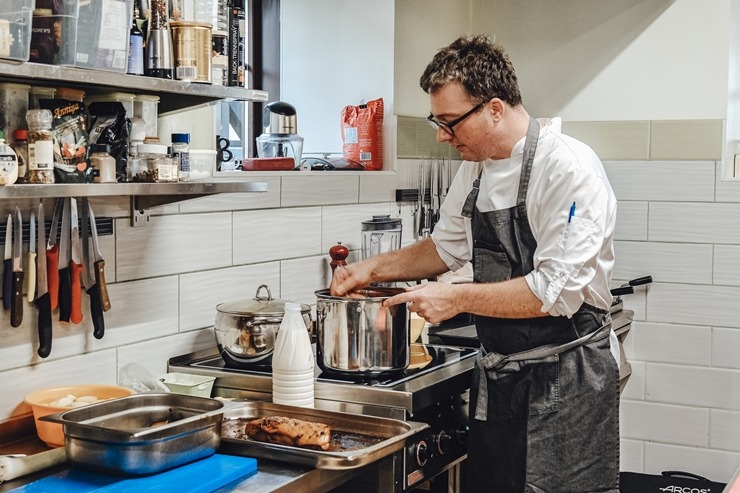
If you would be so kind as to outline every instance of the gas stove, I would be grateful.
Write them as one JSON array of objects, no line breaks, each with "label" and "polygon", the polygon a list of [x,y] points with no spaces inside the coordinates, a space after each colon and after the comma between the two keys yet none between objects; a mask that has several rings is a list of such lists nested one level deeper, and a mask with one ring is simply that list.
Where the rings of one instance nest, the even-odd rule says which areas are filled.
[{"label": "gas stove", "polygon": [[[410,491],[427,480],[452,470],[459,475],[459,464],[467,455],[468,395],[477,349],[443,345],[425,345],[426,349],[432,360],[423,368],[410,368],[390,378],[381,379],[347,378],[323,373],[317,366],[315,386],[315,408],[427,423],[429,427],[407,440],[404,448],[393,461],[392,488],[378,483],[379,491]],[[214,397],[235,398],[263,401],[271,400],[271,374],[268,368],[234,368],[227,365],[215,348],[171,358],[168,363],[168,371],[211,376],[216,377],[213,392]]]}]

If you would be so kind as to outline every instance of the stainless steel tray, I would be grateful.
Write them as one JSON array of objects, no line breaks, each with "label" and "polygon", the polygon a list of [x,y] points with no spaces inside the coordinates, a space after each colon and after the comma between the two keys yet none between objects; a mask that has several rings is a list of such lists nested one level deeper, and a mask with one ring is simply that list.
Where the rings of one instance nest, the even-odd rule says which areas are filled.
[{"label": "stainless steel tray", "polygon": [[[422,423],[354,414],[280,405],[264,402],[245,401],[232,403],[224,409],[221,444],[218,452],[274,460],[323,469],[351,469],[360,467],[387,456],[403,448],[407,438],[427,428],[428,424]],[[357,434],[375,437],[378,442],[347,450],[332,450],[326,451],[254,441],[248,438],[235,438],[227,436],[228,421],[237,419],[245,422],[249,420],[269,416],[281,416],[325,424],[331,427],[333,433],[346,433],[353,436]]]},{"label": "stainless steel tray", "polygon": [[172,393],[142,393],[98,403],[42,417],[41,420],[63,424],[68,461],[76,465],[115,474],[130,475],[152,474],[212,455],[219,446],[224,403],[215,399]]}]

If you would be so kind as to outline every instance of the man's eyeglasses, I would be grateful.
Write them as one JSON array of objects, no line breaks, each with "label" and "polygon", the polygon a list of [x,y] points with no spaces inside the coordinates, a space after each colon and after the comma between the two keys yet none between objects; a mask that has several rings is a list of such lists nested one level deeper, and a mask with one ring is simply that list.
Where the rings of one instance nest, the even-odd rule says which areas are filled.
[{"label": "man's eyeglasses", "polygon": [[469,111],[458,118],[450,122],[442,122],[435,120],[431,113],[427,118],[427,122],[436,130],[441,129],[447,133],[451,136],[454,136],[454,132],[453,127],[457,125],[464,120],[481,108],[486,102],[481,102]]}]

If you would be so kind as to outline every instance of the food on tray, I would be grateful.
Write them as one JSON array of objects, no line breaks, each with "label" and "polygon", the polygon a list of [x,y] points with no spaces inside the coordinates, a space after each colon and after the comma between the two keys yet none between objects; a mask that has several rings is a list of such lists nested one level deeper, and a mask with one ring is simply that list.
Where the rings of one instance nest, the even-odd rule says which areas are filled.
[{"label": "food on tray", "polygon": [[245,432],[248,437],[255,440],[278,444],[315,448],[328,451],[330,445],[331,431],[329,425],[280,416],[271,416],[254,419],[247,422]]}]

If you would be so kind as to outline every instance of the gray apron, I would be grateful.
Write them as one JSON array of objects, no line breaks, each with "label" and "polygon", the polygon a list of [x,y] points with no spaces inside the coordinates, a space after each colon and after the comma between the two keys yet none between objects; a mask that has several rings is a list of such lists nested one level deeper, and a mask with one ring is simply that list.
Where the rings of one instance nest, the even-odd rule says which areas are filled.
[{"label": "gray apron", "polygon": [[[598,492],[617,493],[619,468],[619,429],[618,424],[619,384],[618,367],[610,350],[611,319],[608,312],[584,303],[572,318],[547,316],[529,319],[506,319],[476,316],[476,328],[481,344],[471,387],[471,416],[468,442],[467,491],[504,493],[535,492],[560,492],[575,493]],[[479,174],[463,207],[462,214],[472,219],[474,281],[481,283],[499,282],[523,276],[534,270],[533,257],[537,244],[529,226],[525,201],[539,133],[539,124],[532,117],[527,133],[516,205],[508,209],[481,212],[475,206],[481,179]]]}]

